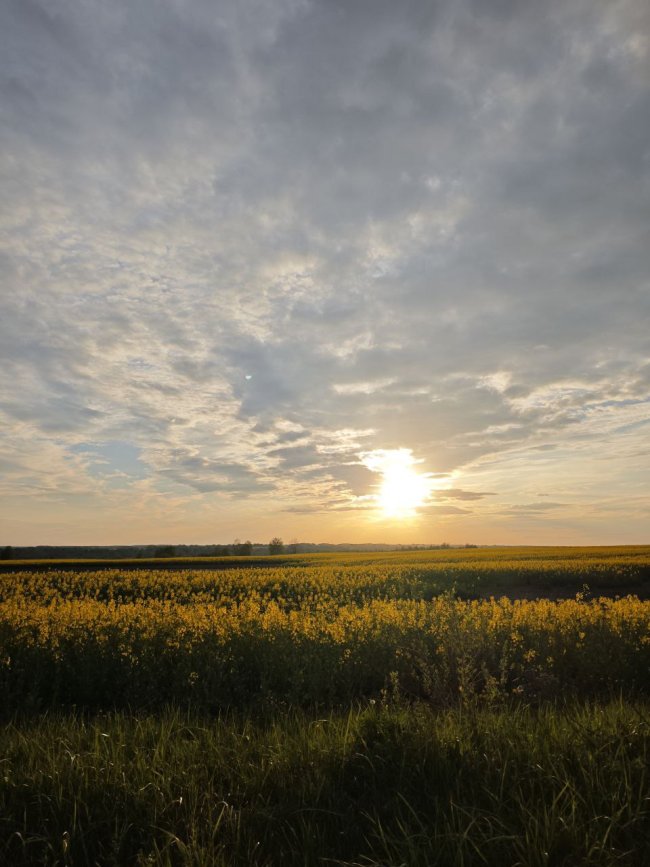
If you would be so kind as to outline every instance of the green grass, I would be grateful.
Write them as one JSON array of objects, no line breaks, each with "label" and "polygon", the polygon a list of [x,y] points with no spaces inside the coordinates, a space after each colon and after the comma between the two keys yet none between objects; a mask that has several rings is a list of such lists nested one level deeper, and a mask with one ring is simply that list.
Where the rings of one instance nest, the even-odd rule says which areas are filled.
[{"label": "green grass", "polygon": [[229,865],[365,865],[371,867],[462,865],[554,865],[641,865],[650,862],[650,706],[617,702],[609,704],[501,710],[459,709],[438,714],[426,706],[374,705],[319,717],[294,711],[257,716],[225,715],[212,719],[169,709],[159,716],[112,714],[85,719],[81,716],[52,716],[8,724],[0,729],[0,862],[9,865]]}]

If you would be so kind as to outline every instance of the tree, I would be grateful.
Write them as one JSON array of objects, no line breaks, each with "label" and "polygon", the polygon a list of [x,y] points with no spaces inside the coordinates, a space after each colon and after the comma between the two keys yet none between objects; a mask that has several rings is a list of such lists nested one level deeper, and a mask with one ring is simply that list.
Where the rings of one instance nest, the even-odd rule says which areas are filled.
[{"label": "tree", "polygon": [[249,539],[242,543],[239,539],[236,539],[233,545],[233,551],[235,555],[242,556],[250,556],[252,553],[252,543]]},{"label": "tree", "polygon": [[153,554],[154,558],[159,558],[174,557],[176,553],[174,545],[167,545],[163,546],[156,547]]},{"label": "tree", "polygon": [[281,538],[275,536],[269,543],[269,555],[282,554],[284,550],[284,544]]}]

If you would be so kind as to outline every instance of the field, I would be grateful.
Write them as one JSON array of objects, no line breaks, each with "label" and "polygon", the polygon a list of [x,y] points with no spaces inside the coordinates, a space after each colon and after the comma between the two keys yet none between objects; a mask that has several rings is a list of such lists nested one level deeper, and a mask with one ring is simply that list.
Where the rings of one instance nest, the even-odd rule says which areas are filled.
[{"label": "field", "polygon": [[0,764],[0,864],[320,865],[640,865],[650,860],[650,782],[647,763],[650,731],[650,547],[460,549],[373,554],[295,556],[254,561],[173,562],[142,569],[131,563],[13,563],[0,577],[0,688],[3,697]]}]

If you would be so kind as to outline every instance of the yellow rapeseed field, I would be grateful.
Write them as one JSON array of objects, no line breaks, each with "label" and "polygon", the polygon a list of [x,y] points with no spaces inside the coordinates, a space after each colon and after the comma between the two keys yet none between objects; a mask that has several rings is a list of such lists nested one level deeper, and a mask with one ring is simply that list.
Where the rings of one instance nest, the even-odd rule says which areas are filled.
[{"label": "yellow rapeseed field", "polygon": [[[0,686],[8,708],[76,705],[80,707],[143,706],[178,703],[217,708],[255,702],[329,704],[360,698],[414,697],[442,705],[462,701],[490,702],[516,698],[534,702],[570,693],[593,696],[621,691],[648,693],[650,686],[650,604],[634,596],[615,598],[582,592],[567,600],[513,600],[497,593],[493,598],[473,598],[483,587],[558,586],[569,579],[573,586],[625,586],[644,579],[650,559],[648,549],[582,549],[579,555],[561,555],[562,550],[514,549],[508,557],[484,551],[417,552],[394,555],[314,558],[306,565],[204,571],[124,570],[18,572],[0,576]],[[455,593],[465,587],[463,599]]]}]

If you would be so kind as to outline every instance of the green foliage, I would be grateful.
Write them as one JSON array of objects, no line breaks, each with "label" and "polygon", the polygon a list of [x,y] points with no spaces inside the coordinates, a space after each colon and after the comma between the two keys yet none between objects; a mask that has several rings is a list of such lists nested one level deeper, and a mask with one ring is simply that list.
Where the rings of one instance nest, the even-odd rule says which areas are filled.
[{"label": "green foliage", "polygon": [[638,867],[650,860],[649,706],[615,703],[610,705],[507,711],[469,709],[437,713],[423,706],[377,705],[336,714],[268,713],[265,718],[231,715],[210,719],[169,710],[158,717],[111,714],[94,719],[49,716],[33,722],[0,727],[0,753],[3,757],[0,781],[0,862],[9,865],[160,865],[270,867],[308,867],[322,864],[427,867],[435,865],[488,865]]}]

